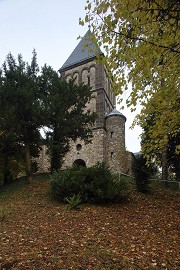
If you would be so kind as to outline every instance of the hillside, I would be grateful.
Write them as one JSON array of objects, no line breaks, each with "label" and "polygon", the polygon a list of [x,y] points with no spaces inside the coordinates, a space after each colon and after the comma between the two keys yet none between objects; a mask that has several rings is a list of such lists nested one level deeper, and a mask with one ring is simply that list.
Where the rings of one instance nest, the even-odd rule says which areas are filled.
[{"label": "hillside", "polygon": [[40,176],[34,179],[32,183],[28,184],[24,179],[6,187],[0,188],[0,239],[1,243],[0,256],[0,270],[5,269],[22,270],[26,269],[37,270],[46,270],[71,269],[80,270],[131,269],[180,269],[180,257],[178,253],[180,244],[179,231],[180,218],[179,207],[180,199],[178,194],[174,193],[160,192],[156,192],[149,195],[144,195],[136,193],[132,193],[128,201],[112,205],[86,205],[82,206],[80,211],[66,211],[66,205],[53,201],[48,193],[50,183],[48,176],[44,177]]}]

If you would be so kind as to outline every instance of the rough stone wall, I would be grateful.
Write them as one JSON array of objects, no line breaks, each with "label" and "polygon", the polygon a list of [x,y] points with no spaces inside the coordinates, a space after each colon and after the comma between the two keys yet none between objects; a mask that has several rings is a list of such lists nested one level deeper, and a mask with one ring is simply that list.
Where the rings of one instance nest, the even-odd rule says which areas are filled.
[{"label": "rough stone wall", "polygon": [[84,64],[80,64],[79,66],[72,68],[68,70],[63,73],[63,75],[68,81],[71,78],[76,78],[76,82],[79,86],[80,83],[82,83],[88,84],[88,76],[89,78],[90,85],[92,89],[92,91],[95,90],[95,68],[96,66],[94,62],[92,61]]},{"label": "rough stone wall", "polygon": [[40,154],[38,160],[37,159],[38,165],[38,172],[46,172],[50,171],[50,159],[48,154],[48,150],[46,146],[47,145],[42,145],[41,148]]},{"label": "rough stone wall", "polygon": [[133,176],[133,172],[132,167],[133,167],[134,157],[133,153],[128,151],[127,154],[127,164],[126,165],[128,170],[127,170],[126,174],[131,175]]},{"label": "rough stone wall", "polygon": [[118,116],[111,116],[106,118],[106,161],[107,163],[110,167],[112,171],[126,173],[127,171],[127,167],[126,169],[127,163],[127,158],[125,148],[125,121],[124,117]]},{"label": "rough stone wall", "polygon": [[[71,144],[71,149],[66,155],[64,158],[63,169],[64,169],[73,165],[74,161],[78,160],[79,159],[83,160],[86,164],[87,168],[94,165],[98,162],[100,162],[104,161],[105,151],[104,145],[105,137],[105,131],[102,127],[101,129],[94,129],[93,132],[93,138],[91,143],[87,144],[86,144],[82,141],[78,139],[75,143],[73,141]],[[79,150],[77,149],[77,145],[81,145],[81,149]]]},{"label": "rough stone wall", "polygon": [[[96,108],[92,109],[97,112],[98,116],[98,118],[96,121],[96,127],[100,128],[104,126],[104,117],[105,115],[113,110],[115,103],[115,96],[111,91],[111,82],[108,77],[108,74],[106,69],[103,65],[99,63],[97,64],[93,61],[89,61],[91,62],[84,63],[63,72],[63,76],[68,80],[71,78],[76,78],[76,83],[78,84],[83,83],[88,84],[92,87],[93,96],[96,96]],[[90,108],[89,105],[88,108]]]}]

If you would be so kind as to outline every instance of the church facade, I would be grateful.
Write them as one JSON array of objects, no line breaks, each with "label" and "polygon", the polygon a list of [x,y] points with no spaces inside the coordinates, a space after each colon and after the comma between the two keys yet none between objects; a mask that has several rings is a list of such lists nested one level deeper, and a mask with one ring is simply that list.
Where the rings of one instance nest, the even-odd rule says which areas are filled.
[{"label": "church facade", "polygon": [[82,83],[87,84],[91,87],[92,94],[90,102],[87,105],[87,109],[96,112],[98,116],[95,124],[92,129],[93,135],[92,143],[87,144],[79,140],[71,143],[71,149],[64,158],[63,169],[71,166],[75,164],[83,165],[88,167],[94,165],[98,162],[105,162],[110,167],[112,171],[129,174],[131,170],[131,154],[125,151],[125,127],[126,117],[121,113],[115,109],[116,103],[115,95],[111,91],[111,81],[109,77],[106,68],[103,64],[94,62],[96,58],[95,53],[96,48],[91,39],[91,33],[88,31],[69,57],[59,71],[61,76],[68,80],[71,78],[75,78],[75,83],[80,84]]}]

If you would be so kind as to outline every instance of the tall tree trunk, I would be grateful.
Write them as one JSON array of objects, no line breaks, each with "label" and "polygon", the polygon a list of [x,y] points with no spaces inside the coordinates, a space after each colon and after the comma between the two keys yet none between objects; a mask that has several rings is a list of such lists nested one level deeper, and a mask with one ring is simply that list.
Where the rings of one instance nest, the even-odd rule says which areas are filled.
[{"label": "tall tree trunk", "polygon": [[26,168],[26,172],[28,179],[29,183],[32,179],[32,175],[31,166],[31,161],[30,148],[28,143],[25,143],[25,156]]},{"label": "tall tree trunk", "polygon": [[162,180],[166,180],[165,183],[166,186],[168,186],[168,181],[167,183],[168,177],[168,170],[167,155],[167,148],[166,145],[162,151]]},{"label": "tall tree trunk", "polygon": [[58,134],[57,125],[55,122],[54,126],[53,139],[51,151],[51,173],[55,172],[53,171],[58,171],[60,168],[60,156],[58,144]]},{"label": "tall tree trunk", "polygon": [[5,185],[11,182],[12,182],[13,178],[12,179],[12,175],[9,169],[9,161],[6,155],[4,158],[4,163],[3,178],[4,178],[3,181],[3,185]]},{"label": "tall tree trunk", "polygon": [[2,162],[3,160],[2,167],[3,183],[3,185],[5,185],[11,182],[12,182],[13,178],[12,174],[10,168],[11,170],[10,164],[11,156],[9,150],[10,145],[9,144],[7,140],[7,137],[4,137],[5,139],[3,143],[3,149],[1,153],[2,157]]}]

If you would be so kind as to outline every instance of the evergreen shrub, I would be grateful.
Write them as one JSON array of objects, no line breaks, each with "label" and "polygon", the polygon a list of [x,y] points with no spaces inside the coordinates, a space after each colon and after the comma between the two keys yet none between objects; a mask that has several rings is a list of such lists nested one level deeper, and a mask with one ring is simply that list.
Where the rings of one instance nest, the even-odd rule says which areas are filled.
[{"label": "evergreen shrub", "polygon": [[112,174],[109,168],[103,163],[98,163],[94,166],[89,168],[83,167],[76,167],[78,166],[73,167],[61,172],[57,172],[52,175],[51,188],[52,193],[55,198],[63,202],[67,198],[71,197],[75,195],[80,197],[82,202],[103,203],[111,202],[119,199],[122,192],[129,188],[129,185],[124,182],[126,181],[119,181],[118,177]]},{"label": "evergreen shrub", "polygon": [[136,183],[136,187],[138,191],[144,193],[148,193],[150,190],[150,177],[154,174],[156,170],[155,166],[152,164],[147,165],[147,161],[143,154],[138,154],[140,155],[134,158],[133,167],[133,171]]}]

